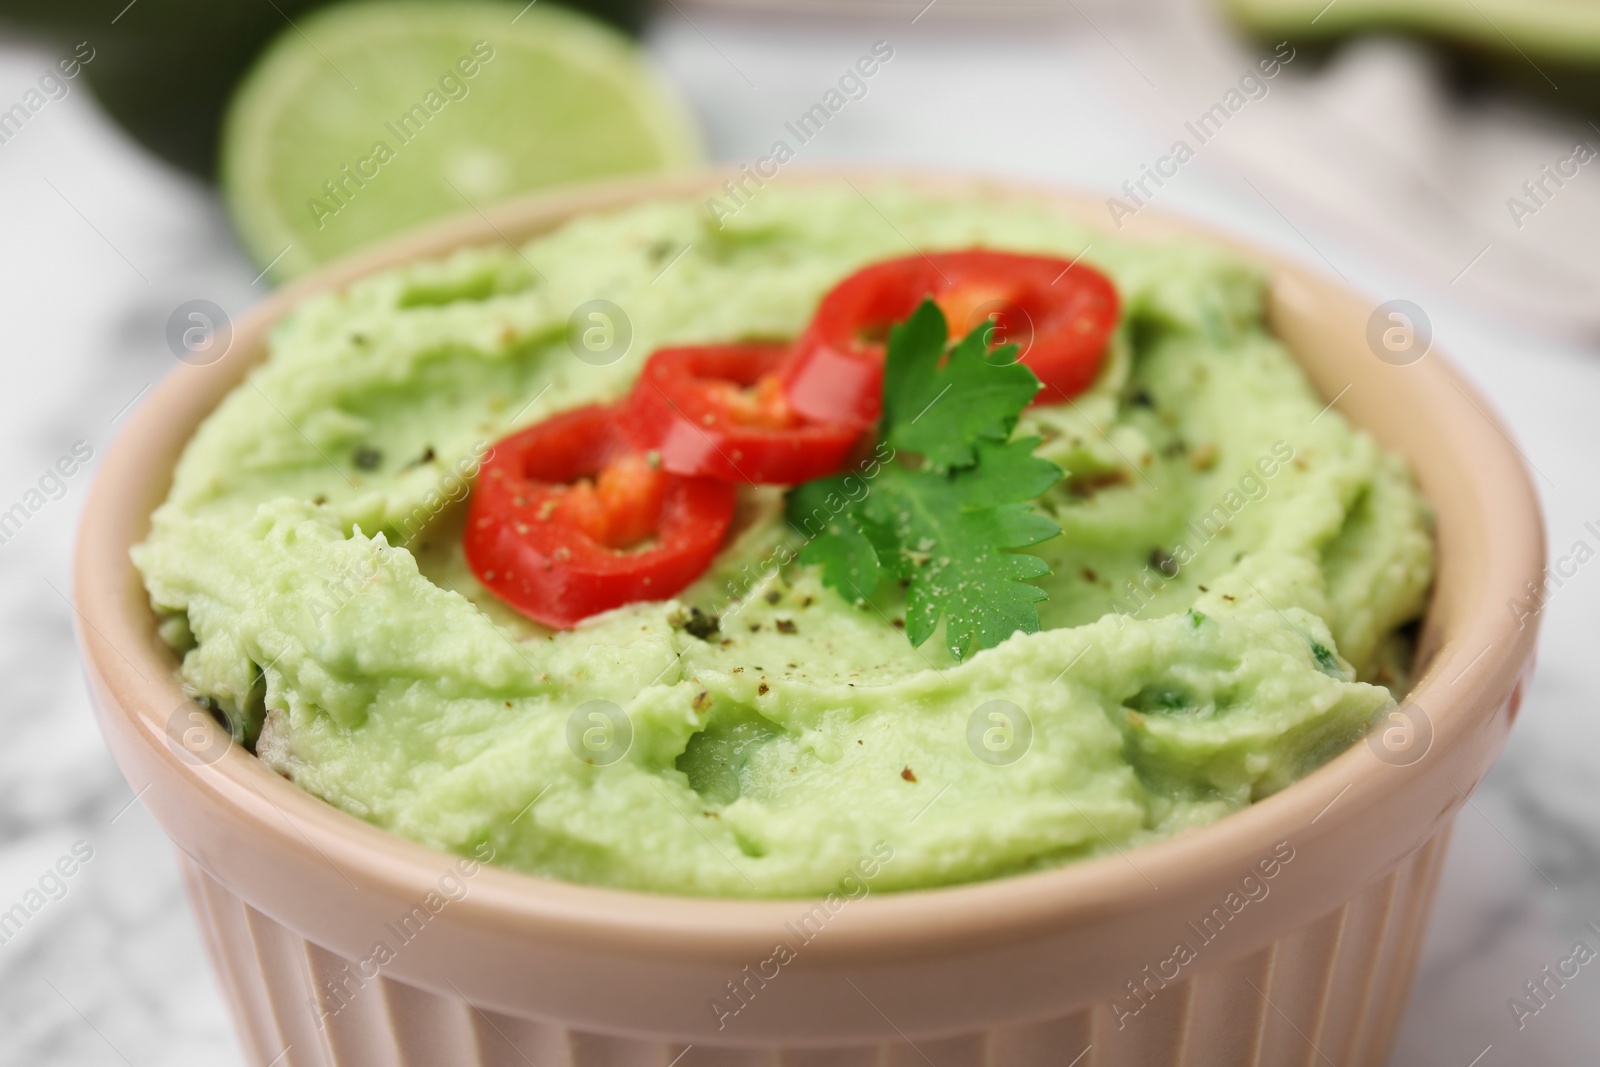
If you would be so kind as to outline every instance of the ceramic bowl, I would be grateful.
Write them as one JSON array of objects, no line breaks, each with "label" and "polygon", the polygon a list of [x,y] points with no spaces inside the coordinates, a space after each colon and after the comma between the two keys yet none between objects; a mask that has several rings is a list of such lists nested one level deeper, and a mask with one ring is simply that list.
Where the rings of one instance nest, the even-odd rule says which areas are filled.
[{"label": "ceramic bowl", "polygon": [[[616,209],[647,198],[708,196],[727,176],[702,174],[556,192],[441,224],[338,263],[273,295],[236,323],[227,356],[208,366],[178,365],[133,414],[99,468],[77,544],[75,594],[84,660],[101,727],[128,781],[178,847],[190,897],[251,1063],[265,1067],[538,1067],[930,1064],[939,1067],[1224,1067],[1383,1064],[1406,1000],[1453,818],[1503,747],[1531,668],[1537,623],[1506,608],[1542,577],[1544,542],[1538,503],[1519,455],[1485,400],[1436,352],[1402,366],[1376,357],[1367,337],[1376,302],[1280,256],[1147,209],[1126,220],[1120,236],[1137,240],[1190,237],[1232,245],[1270,266],[1270,323],[1331,404],[1409,460],[1437,514],[1438,579],[1419,642],[1420,677],[1409,699],[1370,736],[1296,784],[1212,825],[1128,852],[1044,872],[928,891],[868,895],[836,911],[812,941],[796,938],[818,901],[689,899],[586,887],[463,862],[380,830],[303,792],[266,768],[184,698],[127,549],[142,539],[191,431],[264,353],[268,328],[300,299],[379,269],[469,245],[530,238],[582,213]],[[1106,222],[1103,198],[977,178],[867,171],[847,175],[866,193],[878,182],[1036,197],[1092,227]],[[454,873],[470,890],[436,911],[424,905]],[[741,1008],[731,1019],[710,1006],[737,994]],[[400,940],[391,960],[374,962],[374,946]],[[782,943],[795,957],[779,968],[768,962]],[[834,173],[784,177],[785,182],[833,180]]]}]

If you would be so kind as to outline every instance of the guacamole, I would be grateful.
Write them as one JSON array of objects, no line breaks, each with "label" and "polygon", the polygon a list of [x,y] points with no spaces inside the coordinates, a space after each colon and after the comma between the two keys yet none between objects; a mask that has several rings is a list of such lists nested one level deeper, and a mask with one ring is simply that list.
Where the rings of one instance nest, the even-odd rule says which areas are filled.
[{"label": "guacamole", "polygon": [[[346,812],[430,846],[465,854],[486,843],[504,865],[569,881],[682,894],[772,896],[824,894],[869,869],[876,890],[930,887],[1034,870],[1117,850],[1215,820],[1297,780],[1356,739],[1404,686],[1412,624],[1422,611],[1434,567],[1429,512],[1404,464],[1327,407],[1264,324],[1262,271],[1210,247],[1127,244],[1082,230],[1038,203],[978,195],[948,200],[905,188],[765,187],[731,215],[696,201],[652,203],[576,220],[519,248],[485,247],[383,273],[303,303],[274,329],[269,355],[194,434],[147,540],[133,551],[187,687],[219,712],[270,767]],[[782,489],[742,489],[733,531],[712,569],[672,601],[636,603],[555,632],[514,613],[477,583],[460,549],[464,499],[489,447],[505,433],[581,404],[622,397],[650,352],[662,344],[796,336],[827,289],[861,264],[907,254],[911,247],[1079,255],[1115,280],[1124,312],[1096,384],[1069,403],[1028,408],[1018,429],[1067,473],[1037,504],[1063,531],[1028,550],[1046,559],[1040,629],[955,661],[942,640],[907,641],[904,589],[889,581],[864,605],[845,601],[796,558],[810,524],[786,521]],[[600,351],[582,342],[592,322],[606,329]],[[860,492],[871,492],[872,456],[858,466]]]}]

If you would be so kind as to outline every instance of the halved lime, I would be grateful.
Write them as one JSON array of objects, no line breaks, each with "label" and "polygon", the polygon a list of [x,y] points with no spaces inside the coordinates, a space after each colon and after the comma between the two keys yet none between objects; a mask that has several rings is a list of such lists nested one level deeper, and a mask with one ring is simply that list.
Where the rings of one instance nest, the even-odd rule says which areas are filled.
[{"label": "halved lime", "polygon": [[247,249],[279,279],[290,278],[330,258],[428,219],[472,209],[518,192],[596,177],[675,170],[700,161],[699,134],[677,99],[624,37],[583,16],[547,5],[484,1],[374,0],[332,7],[283,31],[250,73],[230,106],[223,135],[220,169],[222,190]]}]

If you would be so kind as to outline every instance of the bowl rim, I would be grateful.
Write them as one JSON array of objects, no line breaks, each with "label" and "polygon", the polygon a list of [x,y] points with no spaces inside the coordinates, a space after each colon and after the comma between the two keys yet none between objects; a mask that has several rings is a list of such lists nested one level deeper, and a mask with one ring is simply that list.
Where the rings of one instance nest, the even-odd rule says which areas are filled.
[{"label": "bowl rim", "polygon": [[[156,638],[147,599],[128,596],[128,581],[143,590],[125,550],[148,530],[147,498],[165,499],[173,461],[201,415],[194,397],[208,391],[205,374],[227,364],[236,380],[264,354],[267,328],[303,298],[392,265],[444,254],[457,247],[525,240],[579,214],[715,192],[739,172],[718,170],[599,183],[535,194],[420,228],[328,265],[262,299],[234,325],[234,348],[217,365],[175,367],[144,397],[103,457],[80,522],[75,555],[73,603],[86,672],[111,706],[101,708],[163,768],[259,832],[296,851],[339,856],[338,871],[396,899],[421,899],[455,857],[386,831],[297,788],[236,745],[214,764],[182,761],[166,742],[167,712],[186,702],[175,676],[172,655]],[[1250,866],[1289,823],[1311,828],[1337,803],[1343,818],[1379,811],[1401,781],[1358,742],[1293,785],[1213,823],[1131,849],[1042,871],[933,888],[867,894],[813,955],[832,961],[880,962],[984,942],[1022,940],[1042,922],[1076,927],[1125,910],[1131,901],[1153,908]],[[1456,613],[1453,634],[1418,649],[1428,662],[1409,695],[1432,719],[1434,750],[1447,753],[1487,725],[1490,693],[1498,706],[1517,685],[1532,654],[1538,625],[1512,628],[1492,593],[1543,578],[1545,542],[1537,496],[1512,438],[1476,392],[1435,352],[1408,370],[1430,379],[1429,390],[1453,388],[1480,412],[1477,446],[1493,455],[1500,523],[1490,528],[1482,596]],[[577,884],[484,865],[469,895],[451,907],[455,920],[487,930],[512,930],[562,943],[673,957],[721,957],[770,950],[772,931],[817,897],[756,898],[694,897]],[[784,182],[906,186],[935,192],[976,193],[1041,201],[1092,228],[1100,197],[1055,185],[980,174],[900,168],[796,167]],[[1272,269],[1273,281],[1372,307],[1350,288],[1287,256],[1160,209],[1140,213],[1133,237],[1198,240],[1240,252]],[[1463,576],[1440,565],[1426,617],[1433,626],[1445,578]],[[1469,675],[1474,685],[1447,691]]]}]

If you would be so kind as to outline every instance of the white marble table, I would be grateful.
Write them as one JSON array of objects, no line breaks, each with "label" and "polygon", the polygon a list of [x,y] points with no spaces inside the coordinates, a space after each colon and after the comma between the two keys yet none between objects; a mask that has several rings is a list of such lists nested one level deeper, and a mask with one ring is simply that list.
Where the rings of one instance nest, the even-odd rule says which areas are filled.
[{"label": "white marble table", "polygon": [[[48,468],[81,440],[99,456],[127,406],[171,364],[163,327],[174,306],[200,296],[238,312],[264,291],[233,239],[212,192],[149,159],[104,120],[80,85],[0,149],[0,511],[24,499],[42,504],[0,551],[0,909],[23,897],[75,844],[93,857],[47,889],[53,894],[20,935],[0,946],[0,1065],[225,1065],[242,1061],[179,889],[170,849],[113,767],[94,730],[77,667],[67,600],[72,529],[90,473],[78,472],[50,496],[28,497]],[[868,22],[762,20],[693,8],[667,11],[651,35],[651,48],[701,114],[716,159],[755,159],[877,38],[893,41],[895,58],[802,154],[807,161],[878,160],[972,167],[1113,189],[1166,146],[1168,134],[1110,73],[1131,51],[1077,15],[1044,28],[981,27],[931,9],[914,24],[901,13]],[[1586,934],[1583,924],[1600,916],[1600,694],[1590,627],[1600,621],[1600,570],[1583,568],[1549,603],[1539,673],[1506,756],[1462,815],[1394,1064],[1427,1067],[1595,1063],[1600,1045],[1600,968],[1587,967],[1519,1030],[1506,1001]],[[1204,217],[1342,273],[1378,300],[1405,296],[1428,309],[1438,340],[1504,412],[1540,477],[1553,547],[1563,553],[1600,514],[1600,417],[1600,351],[1550,340],[1481,313],[1482,302],[1353,240],[1353,231],[1275,209],[1227,168],[1198,159],[1160,191],[1163,206]],[[53,57],[0,41],[0,104],[19,98]],[[1084,3],[1098,23],[1106,10]]]}]

